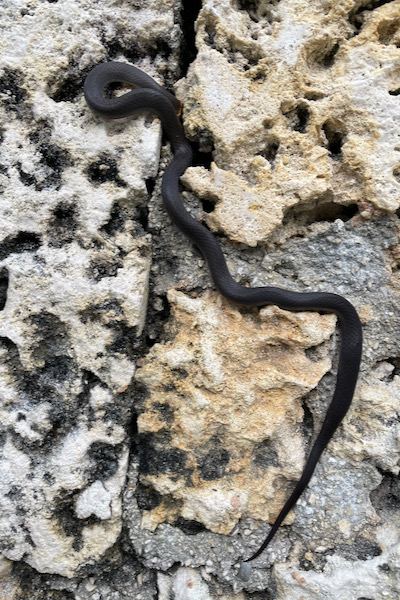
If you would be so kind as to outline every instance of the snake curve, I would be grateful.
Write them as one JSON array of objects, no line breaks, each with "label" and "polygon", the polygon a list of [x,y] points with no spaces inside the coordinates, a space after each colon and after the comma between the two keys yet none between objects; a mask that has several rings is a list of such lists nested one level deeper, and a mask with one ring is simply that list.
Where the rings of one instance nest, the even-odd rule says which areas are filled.
[{"label": "snake curve", "polygon": [[[342,296],[332,293],[315,292],[301,293],[274,287],[264,287],[248,288],[237,283],[230,274],[222,250],[211,232],[187,212],[180,198],[179,185],[180,177],[192,163],[192,151],[177,114],[180,109],[180,102],[172,95],[141,70],[131,65],[117,62],[108,62],[96,66],[88,75],[84,84],[84,93],[87,104],[96,115],[106,119],[116,119],[130,116],[138,112],[150,112],[157,115],[171,144],[174,156],[164,173],[162,180],[162,196],[167,213],[172,220],[200,251],[207,263],[213,282],[223,296],[237,305],[252,306],[276,305],[282,309],[292,311],[317,311],[337,314],[341,332],[341,342],[335,390],[323,423],[312,447],[300,478],[260,548],[242,563],[240,577],[246,580],[250,577],[250,568],[243,569],[244,565],[259,556],[270,543],[285,517],[294,506],[308,484],[320,457],[348,410],[351,403],[358,376],[362,349],[362,332],[360,320],[354,306]],[[120,97],[104,98],[105,90],[110,84],[124,82],[136,87]]]}]

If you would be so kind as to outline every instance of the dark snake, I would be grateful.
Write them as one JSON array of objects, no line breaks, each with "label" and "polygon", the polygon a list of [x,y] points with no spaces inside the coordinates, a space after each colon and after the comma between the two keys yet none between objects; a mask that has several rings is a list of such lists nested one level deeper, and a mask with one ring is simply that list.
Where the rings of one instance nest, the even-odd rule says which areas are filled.
[{"label": "dark snake", "polygon": [[[179,183],[180,177],[192,163],[192,151],[178,116],[181,104],[175,97],[138,68],[124,63],[110,62],[96,66],[88,75],[84,85],[84,92],[87,103],[95,114],[106,119],[117,119],[127,117],[138,112],[151,112],[159,117],[173,150],[173,159],[165,170],[162,180],[162,197],[167,212],[171,219],[199,250],[207,263],[214,283],[222,295],[235,304],[246,306],[276,305],[285,310],[294,311],[317,311],[337,314],[341,332],[341,342],[335,390],[320,431],[312,447],[301,476],[260,548],[243,562],[238,575],[247,580],[250,576],[251,569],[245,564],[259,556],[272,540],[285,517],[294,506],[308,484],[320,457],[348,410],[351,403],[358,376],[362,349],[362,330],[358,315],[352,304],[341,295],[319,292],[301,293],[273,287],[248,288],[236,282],[230,274],[222,250],[211,232],[187,212],[180,198]],[[108,86],[116,83],[128,83],[136,88],[118,97],[106,98],[105,93]]]}]

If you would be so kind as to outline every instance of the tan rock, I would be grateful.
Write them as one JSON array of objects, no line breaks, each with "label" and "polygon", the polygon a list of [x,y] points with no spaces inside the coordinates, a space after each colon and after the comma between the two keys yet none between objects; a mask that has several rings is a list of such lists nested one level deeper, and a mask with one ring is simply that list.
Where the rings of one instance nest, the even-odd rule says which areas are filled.
[{"label": "tan rock", "polygon": [[[138,421],[139,434],[150,435],[154,465],[141,481],[152,485],[166,500],[145,515],[143,525],[152,528],[166,519],[171,521],[179,517],[200,522],[214,532],[229,533],[241,517],[247,516],[272,521],[282,505],[288,487],[286,481],[299,478],[304,462],[304,449],[300,426],[302,419],[301,397],[313,388],[330,367],[329,357],[313,361],[306,357],[305,349],[319,344],[331,336],[336,318],[331,315],[289,313],[271,306],[254,313],[234,308],[215,293],[206,293],[196,299],[173,290],[168,294],[172,308],[172,319],[167,331],[170,341],[155,345],[137,373],[138,380],[146,386],[149,392]],[[180,461],[173,463],[174,452]]]},{"label": "tan rock", "polygon": [[208,150],[213,149],[214,165],[210,172],[201,167],[188,169],[183,182],[197,194],[215,203],[217,208],[205,218],[212,230],[225,232],[231,239],[253,246],[266,241],[273,230],[281,224],[289,208],[299,204],[304,211],[329,203],[344,204],[370,202],[378,208],[394,211],[400,206],[400,146],[395,123],[398,118],[398,98],[400,55],[398,48],[398,19],[400,4],[398,0],[378,8],[368,17],[361,34],[353,37],[349,17],[353,6],[352,2],[317,3],[313,6],[301,0],[268,6],[270,26],[261,26],[261,6],[238,11],[227,1],[208,0],[201,12],[197,24],[197,40],[199,52],[186,78],[177,85],[178,93],[184,102],[185,130]]}]

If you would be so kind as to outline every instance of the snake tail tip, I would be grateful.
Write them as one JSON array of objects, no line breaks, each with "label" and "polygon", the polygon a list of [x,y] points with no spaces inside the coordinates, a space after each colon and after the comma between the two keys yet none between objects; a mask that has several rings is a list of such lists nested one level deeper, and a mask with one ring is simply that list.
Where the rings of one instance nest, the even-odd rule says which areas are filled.
[{"label": "snake tail tip", "polygon": [[252,567],[249,563],[245,562],[242,562],[239,569],[238,574],[238,576],[241,580],[245,582],[249,581],[252,571]]}]

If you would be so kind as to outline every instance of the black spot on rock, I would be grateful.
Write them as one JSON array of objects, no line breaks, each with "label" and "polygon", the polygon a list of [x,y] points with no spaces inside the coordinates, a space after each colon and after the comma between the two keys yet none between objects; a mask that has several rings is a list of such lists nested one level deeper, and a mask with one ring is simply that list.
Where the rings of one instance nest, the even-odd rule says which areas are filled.
[{"label": "black spot on rock", "polygon": [[49,228],[48,233],[50,240],[50,244],[55,247],[59,248],[73,240],[75,230],[77,225],[75,208],[73,205],[66,203],[60,203],[55,209],[49,222]]},{"label": "black spot on rock", "polygon": [[97,184],[101,184],[106,182],[111,181],[119,186],[124,187],[127,185],[119,178],[117,163],[115,159],[105,155],[103,155],[99,160],[93,163],[88,167],[87,172],[89,179],[93,182]]},{"label": "black spot on rock", "polygon": [[162,495],[157,492],[154,488],[145,485],[139,482],[137,487],[136,496],[137,501],[139,509],[144,510],[151,510],[157,507],[161,503],[162,499]]},{"label": "black spot on rock", "polygon": [[278,459],[278,455],[276,451],[273,447],[270,440],[267,439],[262,442],[256,446],[253,451],[253,455],[252,459],[255,466],[261,468],[265,469],[271,466],[277,466],[279,463]]},{"label": "black spot on rock", "polygon": [[36,251],[41,245],[41,239],[39,235],[31,232],[21,232],[14,236],[9,236],[0,243],[0,260],[2,260],[11,254],[15,253],[32,252]]},{"label": "black spot on rock", "polygon": [[207,481],[216,480],[222,478],[225,474],[230,458],[228,451],[223,448],[212,448],[207,454],[199,463],[198,466],[201,478]]},{"label": "black spot on rock", "polygon": [[6,110],[11,111],[22,117],[26,116],[26,112],[27,112],[25,103],[27,99],[27,94],[23,86],[24,76],[19,70],[12,70],[8,68],[4,68],[3,74],[0,78],[0,93],[3,97],[2,102]]},{"label": "black spot on rock", "polygon": [[118,463],[122,448],[121,444],[117,445],[108,444],[101,442],[95,442],[90,447],[88,451],[88,455],[90,458],[93,466],[90,471],[90,480],[92,481],[109,479],[111,477],[118,471]]},{"label": "black spot on rock", "polygon": [[184,474],[186,462],[186,452],[177,448],[168,448],[156,442],[154,436],[146,435],[139,435],[139,443],[138,450],[139,456],[140,472],[144,475],[155,475],[168,472],[174,475],[180,475]]}]

